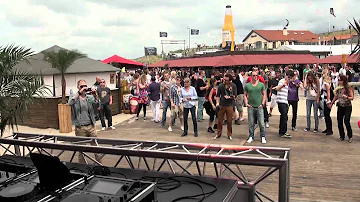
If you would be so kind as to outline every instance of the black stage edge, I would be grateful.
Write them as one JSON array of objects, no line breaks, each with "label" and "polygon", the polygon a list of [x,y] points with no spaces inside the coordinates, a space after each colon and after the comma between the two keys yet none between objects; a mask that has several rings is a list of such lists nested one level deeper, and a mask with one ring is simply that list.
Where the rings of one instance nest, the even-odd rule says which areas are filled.
[{"label": "black stage edge", "polygon": [[[109,167],[110,177],[124,178],[125,175],[127,179],[134,179],[134,180],[146,177],[159,178],[179,177],[184,176],[188,177],[209,183],[213,185],[217,188],[217,191],[213,194],[204,199],[203,202],[237,202],[248,201],[248,192],[237,188],[238,181],[234,180],[206,177],[183,175],[174,175],[170,173],[156,172],[148,171],[136,170],[121,168],[113,168]],[[196,185],[187,183],[182,183],[182,185],[174,190],[163,192],[159,191],[157,192],[158,202],[168,202],[181,197],[190,195],[201,194],[202,192],[200,187]],[[87,172],[91,168],[99,166],[94,165],[89,165],[74,163],[66,162],[66,167],[76,172],[81,171]],[[0,159],[9,159],[13,160],[17,163],[22,164],[26,166],[34,166],[30,158],[7,155],[3,155],[5,156],[0,156]],[[213,190],[213,187],[206,185],[201,184],[205,193]],[[198,201],[196,200],[192,200],[180,200],[183,201]]]}]

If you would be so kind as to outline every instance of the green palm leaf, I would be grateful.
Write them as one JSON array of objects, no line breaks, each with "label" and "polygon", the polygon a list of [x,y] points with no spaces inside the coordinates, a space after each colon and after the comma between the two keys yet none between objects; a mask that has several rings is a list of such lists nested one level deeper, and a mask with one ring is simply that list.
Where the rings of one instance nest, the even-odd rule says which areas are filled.
[{"label": "green palm leaf", "polygon": [[26,61],[27,57],[31,56],[33,52],[29,49],[19,46],[10,45],[5,47],[0,47],[0,118],[0,126],[1,136],[3,135],[7,124],[12,129],[19,124],[27,111],[29,105],[34,104],[36,96],[41,97],[47,96],[50,92],[48,87],[44,85],[43,79],[41,75],[33,75],[21,70],[13,70],[13,67],[21,61]]},{"label": "green palm leaf", "polygon": [[359,22],[354,19],[356,18],[352,19],[354,20],[354,24],[349,21],[348,21],[351,26],[356,32],[358,37],[358,41],[356,47],[352,50],[351,55],[357,55],[357,61],[360,62],[360,40],[359,42],[360,36],[360,26]]},{"label": "green palm leaf", "polygon": [[83,58],[87,57],[87,55],[80,52],[76,50],[68,50],[62,49],[57,52],[52,51],[50,52],[43,52],[44,56],[44,60],[50,63],[51,67],[57,69],[61,75],[62,77],[61,83],[62,85],[62,96],[61,103],[65,104],[66,102],[66,94],[65,96],[66,90],[66,84],[65,75],[70,66],[77,60]]}]

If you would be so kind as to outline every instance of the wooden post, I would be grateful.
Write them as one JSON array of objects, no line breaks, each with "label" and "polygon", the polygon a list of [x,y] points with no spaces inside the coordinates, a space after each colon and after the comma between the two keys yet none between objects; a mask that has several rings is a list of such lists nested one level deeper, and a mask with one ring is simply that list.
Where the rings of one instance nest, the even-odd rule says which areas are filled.
[{"label": "wooden post", "polygon": [[68,133],[72,132],[71,112],[71,107],[67,104],[58,104],[58,111],[59,125],[59,129],[60,133]]}]

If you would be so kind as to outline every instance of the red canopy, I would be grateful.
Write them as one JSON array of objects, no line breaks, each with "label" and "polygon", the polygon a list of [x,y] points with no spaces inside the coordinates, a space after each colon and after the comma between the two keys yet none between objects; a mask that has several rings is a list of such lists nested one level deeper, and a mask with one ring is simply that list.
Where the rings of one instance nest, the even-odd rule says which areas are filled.
[{"label": "red canopy", "polygon": [[[320,60],[320,63],[325,64],[341,64],[342,62],[342,55],[334,55],[332,56],[331,56],[324,58]],[[354,55],[350,56],[351,55],[346,55],[346,59],[347,63],[351,64],[358,63],[357,61],[358,55]]]},{"label": "red canopy", "polygon": [[126,59],[117,55],[114,55],[106,59],[102,60],[102,62],[108,64],[113,62],[123,64],[125,64],[139,66],[144,66],[143,64],[138,62]]},{"label": "red canopy", "polygon": [[235,55],[215,56],[194,58],[190,58],[170,60],[164,60],[154,64],[148,66],[151,67],[163,67],[166,63],[170,67],[217,67],[228,66],[251,65],[274,65],[297,64],[309,64],[318,63],[319,59],[311,54],[246,54],[242,55]]}]

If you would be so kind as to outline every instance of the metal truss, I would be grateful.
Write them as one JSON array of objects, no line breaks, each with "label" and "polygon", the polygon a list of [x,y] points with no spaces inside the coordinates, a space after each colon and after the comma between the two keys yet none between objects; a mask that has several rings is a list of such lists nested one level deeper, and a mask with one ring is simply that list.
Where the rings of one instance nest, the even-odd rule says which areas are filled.
[{"label": "metal truss", "polygon": [[[256,147],[207,144],[152,141],[137,141],[99,138],[66,136],[45,135],[18,133],[14,133],[13,135],[0,138],[0,146],[5,150],[0,155],[9,154],[19,156],[29,156],[29,153],[34,151],[54,156],[58,156],[61,160],[73,162],[74,157],[77,152],[84,157],[86,165],[88,161],[102,166],[102,160],[109,162],[113,158],[111,165],[105,165],[111,167],[118,167],[151,171],[166,172],[170,172],[174,174],[183,174],[230,179],[236,179],[238,182],[238,188],[247,191],[249,196],[249,201],[255,201],[255,199],[262,201],[278,201],[285,202],[289,201],[290,176],[290,148]],[[278,190],[277,199],[273,199],[258,189],[258,185],[270,176],[274,176],[276,171],[278,171]],[[246,166],[256,166],[251,172],[259,171],[259,167],[264,167],[265,171],[256,176],[251,178],[244,172]],[[98,154],[95,159],[88,153],[94,153]],[[64,160],[66,155],[71,156],[69,160]]]}]

